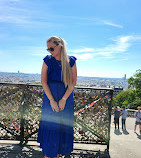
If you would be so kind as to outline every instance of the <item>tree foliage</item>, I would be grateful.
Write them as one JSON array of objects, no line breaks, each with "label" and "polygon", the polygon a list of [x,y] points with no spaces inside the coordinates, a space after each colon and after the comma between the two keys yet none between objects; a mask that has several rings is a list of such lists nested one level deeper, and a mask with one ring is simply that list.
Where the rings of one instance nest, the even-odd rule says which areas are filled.
[{"label": "tree foliage", "polygon": [[129,87],[129,88],[136,89],[141,89],[141,70],[139,70],[141,69],[137,70],[135,74],[131,77],[130,77],[128,81]]},{"label": "tree foliage", "polygon": [[136,96],[135,90],[128,90],[124,91],[119,94],[115,97],[114,98],[113,100],[114,106],[118,106],[123,107],[121,106],[126,106],[126,107],[130,104],[135,100]]},{"label": "tree foliage", "polygon": [[129,87],[128,87],[129,89],[125,91],[122,92],[115,97],[114,97],[113,101],[113,105],[116,106],[121,106],[119,107],[125,106],[129,108],[131,108],[135,109],[139,106],[141,106],[141,70],[139,70],[141,69],[137,70],[135,74],[131,77],[128,80]]}]

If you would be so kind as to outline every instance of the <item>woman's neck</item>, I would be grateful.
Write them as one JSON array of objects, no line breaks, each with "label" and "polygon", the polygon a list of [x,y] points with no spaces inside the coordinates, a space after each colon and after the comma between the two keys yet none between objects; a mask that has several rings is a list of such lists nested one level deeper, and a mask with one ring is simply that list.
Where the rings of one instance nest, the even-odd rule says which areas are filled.
[{"label": "woman's neck", "polygon": [[61,55],[57,55],[59,56],[55,56],[54,58],[59,61],[61,61]]}]

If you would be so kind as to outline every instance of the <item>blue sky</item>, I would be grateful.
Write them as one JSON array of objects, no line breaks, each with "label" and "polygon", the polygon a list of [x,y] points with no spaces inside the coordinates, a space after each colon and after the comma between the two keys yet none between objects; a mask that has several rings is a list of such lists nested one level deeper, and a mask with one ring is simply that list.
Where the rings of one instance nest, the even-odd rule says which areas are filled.
[{"label": "blue sky", "polygon": [[46,42],[47,38],[54,35],[59,36],[65,39],[67,43],[68,54],[77,57],[77,61],[78,75],[81,76],[108,77],[113,77],[120,78],[127,74],[127,78],[131,77],[135,72],[136,70],[141,69],[141,12],[140,8],[141,4],[140,0],[86,0],[13,0],[0,0],[0,71],[3,72],[19,72],[18,71],[26,73],[41,73],[41,70],[43,59],[48,53],[46,51]]}]

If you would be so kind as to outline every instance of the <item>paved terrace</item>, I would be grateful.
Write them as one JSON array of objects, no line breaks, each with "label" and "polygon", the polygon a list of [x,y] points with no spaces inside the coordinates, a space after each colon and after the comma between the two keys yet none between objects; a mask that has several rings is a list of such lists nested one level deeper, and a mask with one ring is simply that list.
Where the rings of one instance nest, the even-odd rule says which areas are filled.
[{"label": "paved terrace", "polygon": [[[114,128],[114,124],[112,123],[113,121],[113,116],[112,118],[111,126],[111,130],[110,135],[111,135],[110,148],[110,157],[113,158],[141,158],[141,135],[139,133],[139,128],[137,125],[137,129],[135,134],[134,132],[135,118],[127,118],[127,131],[123,130],[123,132],[120,125],[120,131],[116,130],[115,132]],[[120,124],[121,126],[121,122],[120,120]]]},{"label": "paved terrace", "polygon": [[[70,157],[81,158],[81,157],[88,158],[86,157],[93,158],[95,157],[100,158],[140,158],[141,156],[141,135],[139,135],[139,129],[137,126],[137,133],[134,133],[134,127],[135,119],[133,118],[127,118],[127,131],[122,131],[121,126],[119,131],[115,131],[114,129],[113,118],[112,116],[111,127],[111,133],[110,148],[109,153],[103,151],[107,148],[103,145],[91,145],[83,144],[85,145],[79,144],[74,144],[74,148],[73,155]],[[22,148],[18,145],[16,145],[20,142],[16,141],[4,141],[0,140],[0,158],[41,158],[45,155],[42,154],[40,147],[39,149],[39,144],[33,141],[28,143],[27,146],[26,146]]]}]

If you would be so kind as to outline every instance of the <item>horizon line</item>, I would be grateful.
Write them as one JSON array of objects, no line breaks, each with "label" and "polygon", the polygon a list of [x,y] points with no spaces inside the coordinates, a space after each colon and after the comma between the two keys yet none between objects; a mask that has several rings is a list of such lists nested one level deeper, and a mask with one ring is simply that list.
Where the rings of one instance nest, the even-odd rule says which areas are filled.
[{"label": "horizon line", "polygon": [[[76,77],[82,77],[95,78],[111,78],[120,79],[124,79],[124,77],[103,77],[89,76],[83,76],[80,75]],[[0,73],[14,73],[18,74],[23,74],[36,75],[41,75],[41,73],[28,73],[20,72],[19,70],[19,73],[17,72],[4,72],[0,71]],[[128,80],[127,77],[126,80]]]}]

